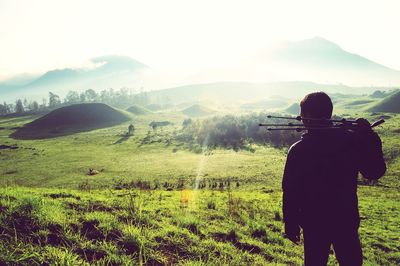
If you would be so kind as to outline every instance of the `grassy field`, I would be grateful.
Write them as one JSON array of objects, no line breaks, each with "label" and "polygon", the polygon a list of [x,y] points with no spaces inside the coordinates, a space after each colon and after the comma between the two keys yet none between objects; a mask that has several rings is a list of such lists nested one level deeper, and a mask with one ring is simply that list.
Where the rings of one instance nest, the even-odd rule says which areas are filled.
[{"label": "grassy field", "polygon": [[[173,264],[188,265],[302,265],[302,246],[296,246],[284,238],[281,208],[281,178],[287,150],[264,146],[253,145],[251,150],[210,149],[204,148],[195,152],[172,138],[180,128],[184,118],[182,114],[170,112],[133,116],[132,120],[117,126],[54,138],[35,140],[18,140],[8,137],[15,129],[32,120],[36,117],[4,118],[0,120],[0,145],[4,145],[0,151],[0,264],[13,265],[169,265]],[[389,168],[386,175],[377,183],[360,182],[359,191],[360,211],[362,219],[360,233],[364,251],[365,265],[400,265],[400,207],[399,203],[400,151],[400,116],[391,116],[378,131],[381,135]],[[159,121],[168,120],[174,124],[153,131],[148,125],[152,120]],[[135,134],[129,137],[125,135],[130,122],[135,125]],[[367,117],[372,121],[380,116],[359,112],[357,116]],[[349,117],[357,115],[351,108],[345,110]],[[89,168],[99,171],[97,175],[88,175]],[[329,265],[335,265],[335,258],[331,255]],[[372,102],[360,102],[367,105]]]}]

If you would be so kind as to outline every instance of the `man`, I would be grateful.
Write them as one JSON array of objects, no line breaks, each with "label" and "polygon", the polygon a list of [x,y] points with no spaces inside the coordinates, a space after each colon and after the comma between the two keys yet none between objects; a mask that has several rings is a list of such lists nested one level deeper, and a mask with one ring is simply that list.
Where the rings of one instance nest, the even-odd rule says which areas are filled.
[{"label": "man", "polygon": [[[305,265],[326,265],[331,245],[333,245],[336,257],[340,265],[349,265],[353,266],[362,265],[362,253],[360,241],[358,236],[359,218],[357,192],[357,179],[359,171],[366,179],[378,179],[386,172],[386,166],[383,158],[381,141],[379,137],[372,129],[368,121],[364,119],[358,119],[354,130],[338,129],[322,129],[329,126],[333,108],[332,102],[328,95],[322,92],[307,94],[300,104],[302,120],[305,126],[309,128],[307,133],[303,134],[301,140],[292,145],[288,153],[282,184],[283,190],[283,211],[285,226],[285,236],[296,244],[300,239],[300,227],[302,228],[304,241],[304,253]],[[318,121],[312,119],[321,119]]]}]

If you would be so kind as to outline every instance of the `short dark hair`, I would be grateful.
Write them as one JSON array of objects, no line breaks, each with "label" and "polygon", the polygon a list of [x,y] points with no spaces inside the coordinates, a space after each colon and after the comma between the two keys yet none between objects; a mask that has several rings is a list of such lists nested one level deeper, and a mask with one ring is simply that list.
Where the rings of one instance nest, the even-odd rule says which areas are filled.
[{"label": "short dark hair", "polygon": [[330,98],[326,93],[322,92],[314,92],[305,96],[301,102],[300,101],[301,115],[303,116],[306,114],[311,117],[316,118],[327,118],[327,119],[331,118],[333,109],[333,105],[331,100]]}]

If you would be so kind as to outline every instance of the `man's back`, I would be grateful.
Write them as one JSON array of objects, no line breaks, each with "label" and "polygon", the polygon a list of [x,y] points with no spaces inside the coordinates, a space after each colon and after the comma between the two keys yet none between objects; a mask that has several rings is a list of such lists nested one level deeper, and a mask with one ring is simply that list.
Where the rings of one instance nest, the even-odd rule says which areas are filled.
[{"label": "man's back", "polygon": [[[372,131],[358,133],[340,129],[330,130],[317,130],[304,134],[301,140],[294,144],[289,150],[283,180],[283,208],[285,224],[289,231],[297,226],[302,226],[304,235],[308,234],[308,239],[321,236],[329,246],[334,242],[334,236],[340,236],[342,232],[357,232],[359,221],[357,193],[357,177],[359,172],[363,173],[364,177],[376,179],[382,176],[386,169],[382,154],[380,138]],[[308,248],[313,241],[309,240]]]},{"label": "man's back", "polygon": [[312,223],[319,223],[335,220],[338,214],[346,215],[347,218],[355,219],[357,216],[357,198],[356,194],[358,169],[357,168],[357,151],[354,144],[354,138],[352,134],[347,131],[340,130],[329,130],[331,131],[307,133],[303,135],[302,139],[291,147],[288,157],[288,163],[285,171],[283,187],[288,186],[295,186],[297,191],[296,196],[301,212],[301,217],[303,222]]}]

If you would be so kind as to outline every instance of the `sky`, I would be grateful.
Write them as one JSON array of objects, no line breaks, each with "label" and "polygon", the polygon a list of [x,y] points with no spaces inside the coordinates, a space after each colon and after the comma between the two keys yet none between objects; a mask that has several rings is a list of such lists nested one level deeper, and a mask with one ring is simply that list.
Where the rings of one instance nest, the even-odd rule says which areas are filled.
[{"label": "sky", "polygon": [[137,1],[109,0],[0,0],[0,80],[22,73],[42,73],[54,68],[77,67],[87,64],[90,58],[111,54],[126,55],[136,59],[155,69],[193,72],[235,64],[265,49],[275,42],[283,40],[295,41],[319,36],[334,42],[349,52],[356,53],[389,67],[400,70],[400,34],[398,34],[400,1],[379,0],[346,1],[308,0],[299,1],[277,0],[273,1],[237,0],[147,0]]}]

